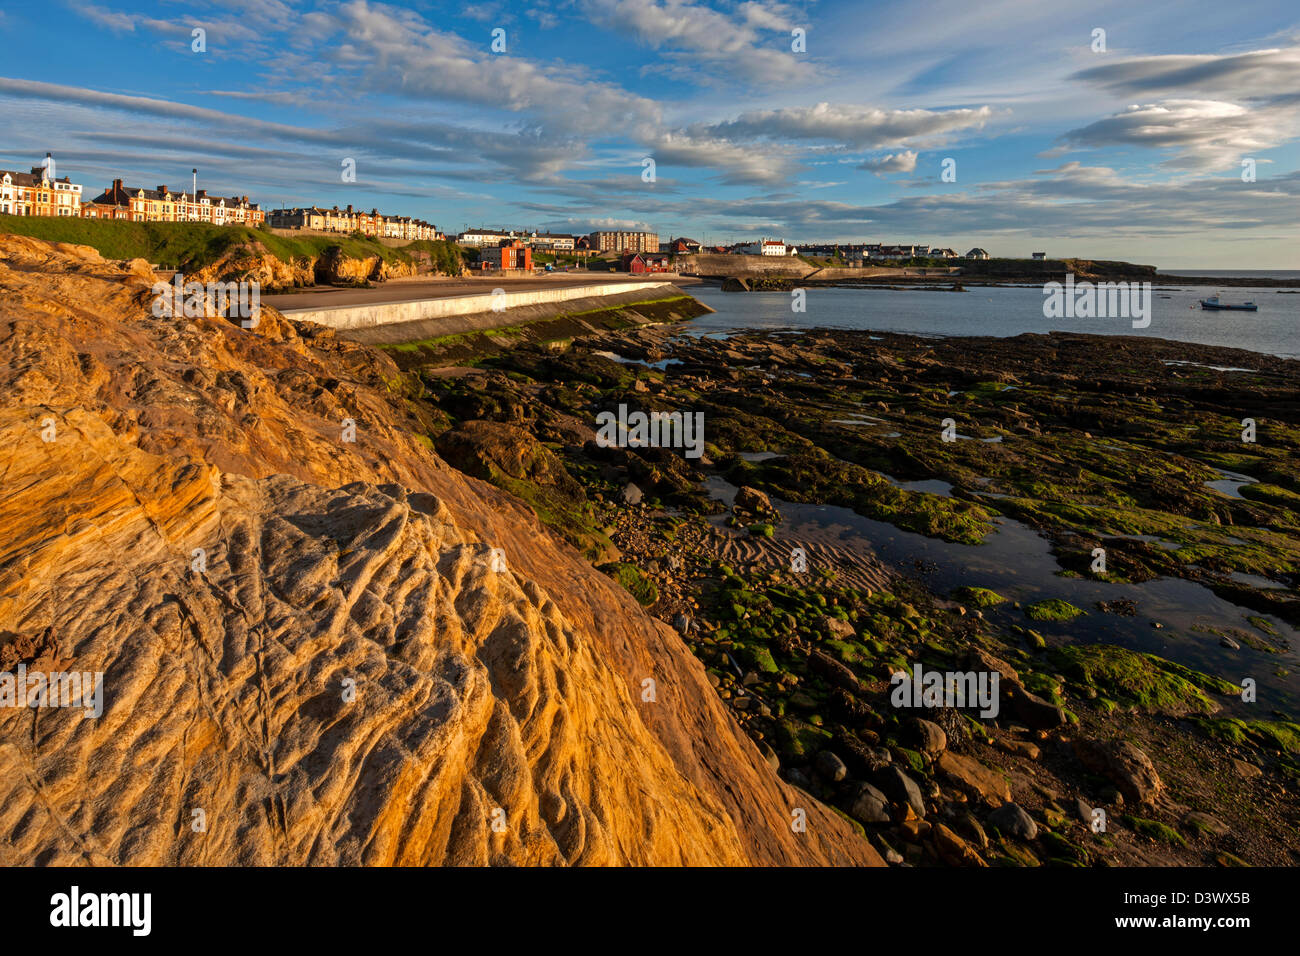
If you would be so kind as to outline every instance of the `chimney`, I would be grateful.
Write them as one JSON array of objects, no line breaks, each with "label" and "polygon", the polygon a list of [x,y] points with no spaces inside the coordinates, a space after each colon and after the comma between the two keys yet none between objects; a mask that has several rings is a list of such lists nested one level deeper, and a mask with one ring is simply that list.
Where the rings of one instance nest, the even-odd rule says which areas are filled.
[{"label": "chimney", "polygon": [[166,185],[158,185],[157,190],[159,193],[164,195],[167,194],[168,190]]}]

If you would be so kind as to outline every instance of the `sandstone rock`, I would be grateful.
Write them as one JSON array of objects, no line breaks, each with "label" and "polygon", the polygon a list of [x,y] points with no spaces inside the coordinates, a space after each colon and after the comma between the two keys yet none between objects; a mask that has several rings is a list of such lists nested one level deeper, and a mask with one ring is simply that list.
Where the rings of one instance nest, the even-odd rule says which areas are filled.
[{"label": "sandstone rock", "polygon": [[938,765],[941,771],[958,785],[994,804],[1010,801],[1011,797],[1009,784],[1001,775],[983,765],[973,758],[958,755],[946,750],[939,758]]},{"label": "sandstone rock", "polygon": [[750,486],[743,486],[738,489],[734,501],[733,510],[742,513],[768,517],[773,517],[780,514],[772,504],[767,494]]},{"label": "sandstone rock", "polygon": [[[864,864],[883,862],[845,819],[781,782],[708,685],[703,667],[672,629],[646,616],[629,595],[552,536],[520,501],[449,466],[420,439],[427,433],[389,357],[264,307],[255,331],[212,317],[162,321],[150,315],[150,281],[83,248],[0,236],[0,527],[0,622],[22,647],[39,649],[53,639],[71,669],[104,672],[104,713],[84,720],[80,709],[0,710],[0,864],[9,865]],[[806,809],[806,833],[782,826],[793,806]],[[200,836],[186,826],[193,808],[204,808],[208,830]],[[657,678],[660,703],[640,699],[645,676]],[[506,832],[490,827],[495,808],[505,810]],[[48,419],[58,437],[41,439]]]},{"label": "sandstone rock", "polygon": [[856,631],[851,623],[836,617],[828,615],[822,618],[821,626],[824,633],[833,638],[840,639],[852,639],[856,637]]},{"label": "sandstone rock", "polygon": [[988,866],[969,844],[946,826],[939,824],[934,824],[932,832],[936,849],[943,860],[951,866]]},{"label": "sandstone rock", "polygon": [[1111,780],[1127,800],[1142,805],[1152,805],[1162,793],[1163,785],[1151,760],[1140,748],[1127,741],[1098,741],[1083,739],[1074,742],[1074,750],[1080,761],[1086,768]]}]

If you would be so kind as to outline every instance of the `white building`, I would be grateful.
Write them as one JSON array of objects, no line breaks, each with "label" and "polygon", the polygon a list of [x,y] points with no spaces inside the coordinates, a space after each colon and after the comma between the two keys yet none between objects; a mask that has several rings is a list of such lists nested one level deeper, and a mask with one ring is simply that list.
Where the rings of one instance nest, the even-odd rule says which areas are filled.
[{"label": "white building", "polygon": [[744,254],[771,256],[784,256],[794,254],[788,250],[783,240],[771,240],[764,238],[760,242],[740,246],[738,251]]},{"label": "white building", "polygon": [[539,248],[552,250],[558,252],[574,252],[576,239],[575,235],[565,234],[537,233],[532,240],[534,246]]},{"label": "white building", "polygon": [[456,238],[458,244],[464,246],[483,247],[487,246],[494,247],[499,245],[501,241],[515,237],[513,232],[493,231],[484,229],[466,230]]}]

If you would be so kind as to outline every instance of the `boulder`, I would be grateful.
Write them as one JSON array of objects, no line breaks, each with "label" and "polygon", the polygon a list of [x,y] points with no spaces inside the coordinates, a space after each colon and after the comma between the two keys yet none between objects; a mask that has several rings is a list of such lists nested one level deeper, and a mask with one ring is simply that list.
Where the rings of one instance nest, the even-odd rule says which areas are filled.
[{"label": "boulder", "polygon": [[935,824],[932,831],[935,847],[940,857],[949,865],[979,867],[988,866],[979,855],[968,843],[947,827],[941,824]]},{"label": "boulder", "polygon": [[962,756],[946,751],[940,757],[938,763],[940,770],[955,783],[969,792],[976,794],[994,805],[1009,801],[1011,797],[1010,788],[1005,778],[996,772],[986,767],[973,758]]},{"label": "boulder", "polygon": [[936,757],[947,748],[947,737],[943,729],[933,722],[920,718],[914,718],[912,722],[913,731],[920,751],[932,757]]},{"label": "boulder", "polygon": [[992,811],[986,821],[1004,835],[1031,842],[1037,837],[1037,825],[1026,811],[1016,803],[1008,802]]},{"label": "boulder", "polygon": [[749,486],[743,486],[737,491],[733,505],[733,511],[741,513],[772,517],[780,516],[778,510],[772,505],[769,497],[766,493]]},{"label": "boulder", "polygon": [[849,813],[862,824],[887,824],[891,821],[888,809],[889,799],[877,788],[869,784],[862,783],[855,796]]},{"label": "boulder", "polygon": [[815,762],[815,769],[822,778],[833,783],[837,783],[845,779],[848,773],[846,765],[836,754],[829,750],[822,750],[817,755]]},{"label": "boulder", "polygon": [[916,782],[906,773],[896,766],[891,764],[877,772],[873,778],[880,789],[892,802],[910,807],[917,817],[923,818],[925,814],[925,807],[922,794]]},{"label": "boulder", "polygon": [[1126,799],[1140,805],[1153,805],[1163,791],[1163,785],[1151,759],[1144,751],[1128,741],[1112,740],[1105,741],[1082,739],[1074,742],[1074,751],[1079,760],[1088,770],[1101,775],[1112,781]]}]

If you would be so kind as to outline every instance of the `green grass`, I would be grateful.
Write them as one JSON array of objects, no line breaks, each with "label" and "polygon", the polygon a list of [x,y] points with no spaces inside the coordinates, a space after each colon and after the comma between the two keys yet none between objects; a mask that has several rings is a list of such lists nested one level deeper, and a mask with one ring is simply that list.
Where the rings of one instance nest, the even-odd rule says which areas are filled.
[{"label": "green grass", "polygon": [[0,215],[0,233],[23,235],[44,240],[92,246],[106,259],[143,259],[166,268],[197,269],[214,262],[231,249],[249,243],[259,243],[273,256],[286,262],[296,257],[318,257],[335,246],[350,258],[378,257],[390,263],[411,263],[414,253],[427,253],[441,272],[459,272],[461,255],[454,242],[419,240],[400,247],[390,247],[372,238],[354,238],[346,235],[281,237],[267,229],[195,223],[137,222],[56,217],[28,217]]}]

